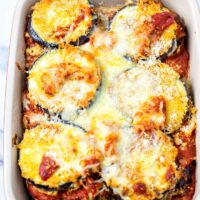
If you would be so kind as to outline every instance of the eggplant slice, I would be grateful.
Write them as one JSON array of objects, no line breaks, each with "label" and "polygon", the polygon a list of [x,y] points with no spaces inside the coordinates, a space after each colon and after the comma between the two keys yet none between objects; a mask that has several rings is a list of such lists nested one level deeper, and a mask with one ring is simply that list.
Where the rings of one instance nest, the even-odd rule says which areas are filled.
[{"label": "eggplant slice", "polygon": [[102,165],[102,176],[108,186],[112,188],[114,192],[122,197],[122,199],[133,199],[152,200],[158,198],[160,199],[165,192],[174,188],[181,176],[181,171],[179,171],[176,163],[176,159],[178,152],[177,148],[173,144],[171,140],[167,135],[160,131],[155,132],[150,134],[135,134],[132,130],[132,128],[123,128],[113,133],[117,139],[112,143],[112,154],[104,158]]},{"label": "eggplant slice", "polygon": [[39,187],[35,185],[31,182],[30,181],[26,181],[26,187],[30,195],[33,199],[40,200],[48,199],[49,200],[60,200],[60,195],[57,190],[50,190],[48,191],[44,189],[41,187]]},{"label": "eggplant slice", "polygon": [[92,55],[73,46],[70,46],[65,49],[52,50],[48,52],[43,55],[36,61],[32,67],[29,72],[28,81],[28,87],[30,99],[37,105],[41,106],[44,109],[48,110],[48,112],[52,114],[56,113],[61,115],[63,120],[71,120],[75,118],[77,114],[77,110],[87,108],[95,97],[96,91],[99,86],[101,81],[100,70],[95,61]]},{"label": "eggplant slice", "polygon": [[165,58],[170,55],[176,50],[177,46],[177,41],[176,32],[178,29],[179,24],[175,20],[175,14],[166,8],[160,3],[150,0],[146,1],[140,1],[136,4],[130,4],[124,7],[115,13],[111,19],[109,25],[109,30],[115,34],[116,42],[114,47],[114,51],[119,54],[135,61],[143,59],[147,59],[151,57],[161,58],[159,59]]},{"label": "eggplant slice", "polygon": [[[147,63],[140,64],[136,67],[130,69],[119,75],[115,78],[108,91],[116,107],[123,113],[129,117],[133,119],[133,126],[134,123],[148,127],[153,122],[160,127],[162,127],[161,129],[167,133],[172,133],[179,129],[181,126],[188,108],[188,98],[186,90],[183,82],[179,78],[179,74],[167,65],[158,61],[151,62]],[[161,110],[164,113],[161,116]],[[151,114],[149,119],[149,113]],[[162,122],[164,124],[158,124]],[[163,120],[163,116],[165,117]]]},{"label": "eggplant slice", "polygon": [[99,168],[102,157],[99,149],[95,146],[95,142],[93,138],[76,125],[51,122],[42,123],[33,129],[25,130],[23,141],[18,145],[19,151],[19,159],[18,163],[20,167],[22,177],[27,180],[31,180],[35,184],[44,186],[55,189],[61,186],[66,183],[76,183],[80,177],[86,177],[88,173],[95,173]]},{"label": "eggplant slice", "polygon": [[31,36],[35,41],[44,46],[50,48],[56,48],[63,43],[67,44],[80,45],[87,41],[88,38],[92,31],[96,21],[96,16],[93,10],[91,5],[88,0],[45,0],[41,0],[33,6],[33,10],[28,26],[28,31]]},{"label": "eggplant slice", "polygon": [[76,185],[73,184],[69,185],[68,183],[61,189],[62,188],[54,189],[45,187],[40,185],[36,185],[32,182],[30,181],[26,181],[26,186],[29,193],[33,198],[33,199],[42,200],[46,199],[55,200],[65,200],[72,199],[70,200],[83,199],[94,199],[98,198],[103,199],[109,199],[113,195],[112,190],[106,187],[99,174],[98,175],[99,179],[95,179],[92,177],[96,176],[96,174],[92,174],[92,176],[86,178]]}]

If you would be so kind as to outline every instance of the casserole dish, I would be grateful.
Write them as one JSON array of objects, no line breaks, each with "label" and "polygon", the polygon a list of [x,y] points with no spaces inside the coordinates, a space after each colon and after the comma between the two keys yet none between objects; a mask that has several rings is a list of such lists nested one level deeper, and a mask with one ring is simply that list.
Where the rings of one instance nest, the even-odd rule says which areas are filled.
[{"label": "casserole dish", "polygon": [[[26,17],[28,13],[29,8],[34,4],[34,1],[20,1],[16,10],[15,18],[13,26],[13,31],[11,43],[9,62],[7,78],[6,102],[5,111],[5,122],[4,153],[5,163],[4,182],[7,199],[18,199],[22,200],[27,198],[29,198],[25,196],[24,186],[19,174],[19,171],[16,166],[17,160],[17,151],[15,147],[12,147],[12,140],[13,136],[17,134],[18,137],[20,137],[22,132],[21,123],[21,94],[24,87],[23,83],[24,78],[22,74],[15,66],[17,61],[21,66],[24,66],[24,51],[25,47],[24,38],[24,33],[26,21]],[[200,77],[199,70],[200,61],[197,55],[200,50],[199,45],[199,40],[198,36],[200,32],[198,25],[199,14],[198,12],[196,3],[185,0],[184,3],[179,0],[175,2],[165,1],[162,2],[167,6],[182,16],[188,29],[189,33],[190,66],[191,66],[190,72],[194,94],[195,104],[198,110],[200,109],[200,103],[198,100],[200,96],[200,92],[198,88],[198,81]],[[197,142],[197,179],[198,181],[199,174],[198,157],[199,153],[198,144]],[[105,1],[105,5],[120,3],[121,2],[115,1]],[[199,186],[197,181],[196,186],[196,193],[194,198],[198,199],[198,190]],[[197,127],[197,136],[196,141],[199,141],[198,131]],[[189,9],[192,12],[188,12]],[[199,120],[199,113],[198,118]]]}]

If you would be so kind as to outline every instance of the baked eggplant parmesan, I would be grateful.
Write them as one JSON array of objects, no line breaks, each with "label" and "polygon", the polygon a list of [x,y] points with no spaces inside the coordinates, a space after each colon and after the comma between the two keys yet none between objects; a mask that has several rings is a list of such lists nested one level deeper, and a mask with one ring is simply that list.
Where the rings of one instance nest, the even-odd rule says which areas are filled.
[{"label": "baked eggplant parmesan", "polygon": [[78,109],[87,108],[92,100],[95,98],[96,91],[100,84],[101,78],[99,68],[91,54],[87,52],[79,50],[78,48],[72,46],[63,49],[53,50],[47,52],[38,59],[33,65],[29,72],[28,79],[28,88],[30,99],[43,108],[49,111],[49,113],[60,113],[62,117],[66,120],[70,119],[75,117]]},{"label": "baked eggplant parmesan", "polygon": [[37,200],[192,200],[195,190],[195,171],[196,149],[195,132],[197,123],[196,110],[193,100],[191,82],[189,76],[189,53],[187,47],[187,32],[183,22],[178,15],[163,5],[160,0],[150,0],[126,1],[122,4],[108,7],[101,3],[92,5],[88,0],[39,0],[32,8],[32,12],[27,24],[25,35],[26,49],[25,53],[26,63],[26,87],[22,95],[22,122],[25,130],[21,142],[17,145],[19,153],[18,164],[28,192],[31,198]]},{"label": "baked eggplant parmesan", "polygon": [[116,39],[114,47],[113,47],[116,52],[123,56],[125,56],[137,61],[141,59],[146,59],[150,57],[162,58],[172,54],[176,50],[177,44],[177,33],[179,28],[179,24],[175,21],[176,14],[172,12],[161,4],[160,2],[152,1],[140,1],[136,4],[130,4],[117,11],[110,20],[109,29],[112,33],[113,32]]},{"label": "baked eggplant parmesan", "polygon": [[92,10],[92,6],[88,0],[41,0],[34,5],[32,9],[33,10],[28,27],[29,33],[34,40],[42,45],[46,47],[54,48],[63,43],[70,44],[80,45],[86,41],[91,33],[92,29],[95,24],[95,15]]}]

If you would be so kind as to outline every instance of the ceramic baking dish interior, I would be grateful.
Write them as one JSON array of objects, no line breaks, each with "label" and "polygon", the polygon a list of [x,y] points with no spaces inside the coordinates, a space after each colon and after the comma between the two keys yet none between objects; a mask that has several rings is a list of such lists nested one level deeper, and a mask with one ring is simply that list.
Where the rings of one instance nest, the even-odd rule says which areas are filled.
[{"label": "ceramic baking dish interior", "polygon": [[[25,47],[24,36],[24,32],[26,24],[26,18],[31,6],[36,2],[33,0],[20,0],[16,8],[13,23],[10,47],[10,51],[7,75],[7,80],[5,108],[4,131],[4,183],[6,198],[9,200],[24,200],[28,198],[20,172],[17,166],[17,152],[16,148],[12,146],[12,139],[16,133],[19,137],[22,135],[21,118],[21,96],[24,86],[24,80],[23,73],[16,68],[16,61],[22,66],[24,65],[24,53]],[[163,0],[162,2],[177,13],[183,18],[188,30],[189,39],[188,42],[190,54],[190,73],[194,94],[195,104],[200,112],[200,55],[200,25],[199,27],[200,15],[197,6],[197,2],[194,0]],[[200,199],[200,193],[199,195],[200,185],[200,126],[198,125],[196,134],[197,148],[196,188],[194,199]],[[103,0],[104,5],[110,5],[120,3],[120,0]],[[103,1],[94,0],[94,4],[96,4]],[[200,114],[198,111],[198,123],[200,118]]]}]

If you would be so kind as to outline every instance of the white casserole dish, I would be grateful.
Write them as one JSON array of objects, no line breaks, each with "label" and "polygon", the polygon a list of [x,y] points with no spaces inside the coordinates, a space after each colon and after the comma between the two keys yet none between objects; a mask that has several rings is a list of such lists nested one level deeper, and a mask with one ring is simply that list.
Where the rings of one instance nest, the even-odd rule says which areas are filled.
[{"label": "white casserole dish", "polygon": [[[15,134],[22,136],[21,117],[21,96],[24,85],[24,81],[23,73],[18,70],[16,66],[17,61],[22,67],[24,64],[24,49],[25,51],[24,33],[26,22],[26,17],[35,1],[36,0],[20,0],[15,11],[12,30],[8,68],[7,75],[7,82],[6,91],[5,108],[4,131],[4,185],[6,197],[9,200],[23,200],[28,199],[28,197],[24,187],[24,184],[17,166],[17,151],[15,147],[12,147],[12,139]],[[162,2],[167,6],[179,14],[183,18],[188,29],[190,58],[190,72],[194,94],[195,104],[198,109],[198,122],[200,122],[200,28],[199,24],[200,20],[200,14],[198,10],[197,3],[195,0],[163,0]],[[196,192],[194,198],[196,200],[200,199],[200,123],[198,123],[197,133],[196,137],[197,147],[196,189]],[[105,4],[108,5],[116,4],[120,2],[120,0],[104,0]],[[102,2],[102,0],[96,0],[95,3]]]}]

